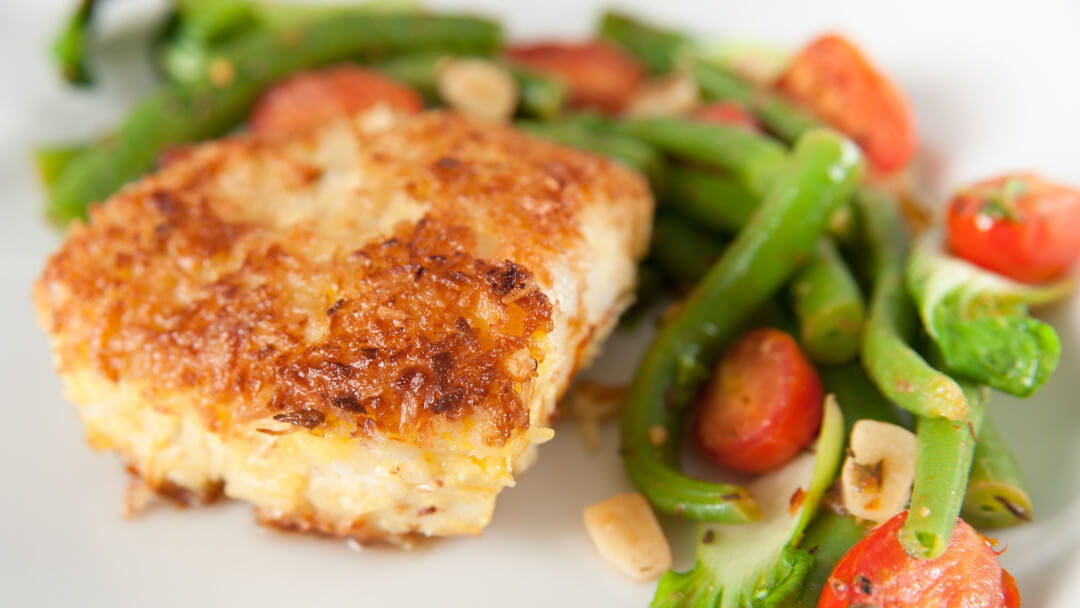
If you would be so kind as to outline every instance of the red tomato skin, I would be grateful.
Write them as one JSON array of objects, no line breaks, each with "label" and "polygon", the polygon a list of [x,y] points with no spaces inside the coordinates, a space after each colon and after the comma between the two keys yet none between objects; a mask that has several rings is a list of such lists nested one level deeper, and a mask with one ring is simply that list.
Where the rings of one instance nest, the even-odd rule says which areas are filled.
[{"label": "red tomato skin", "polygon": [[[818,604],[818,608],[847,608],[861,604],[883,608],[1008,608],[1005,577],[993,549],[982,536],[963,520],[958,521],[946,550],[940,557],[927,561],[907,556],[896,537],[908,514],[904,511],[873,530],[842,558],[830,576]],[[1015,600],[1019,606],[1018,592]]]},{"label": "red tomato skin", "polygon": [[829,34],[812,41],[791,63],[778,80],[776,86],[784,94],[807,107],[828,123],[850,136],[860,145],[874,169],[881,174],[888,175],[905,167],[914,155],[917,145],[914,121],[907,102],[897,87],[874,66],[853,43],[838,35]]},{"label": "red tomato skin", "polygon": [[788,334],[779,330],[766,328],[749,332],[732,345],[724,355],[711,382],[702,395],[694,420],[693,435],[699,451],[716,463],[731,470],[749,473],[761,473],[776,469],[792,459],[812,442],[819,429],[823,412],[823,388],[816,371],[795,340]]},{"label": "red tomato skin", "polygon": [[704,122],[712,122],[725,125],[742,127],[755,132],[761,132],[761,127],[757,120],[742,105],[732,102],[713,102],[700,107],[692,113],[693,117]]},{"label": "red tomato skin", "polygon": [[[1032,173],[1003,176],[980,182],[958,193],[950,202],[947,221],[947,239],[949,248],[954,254],[980,266],[1018,281],[1036,283],[1059,278],[1068,272],[1080,255],[1080,192],[1042,179]],[[987,212],[988,200],[1002,200],[1004,189],[1009,180],[1019,180],[1026,185],[1026,192],[1011,199],[1009,206],[1011,218]]]},{"label": "red tomato skin", "polygon": [[1021,608],[1021,597],[1015,580],[1009,572],[1003,569],[1002,572],[1002,586],[1004,598],[1004,604],[1005,608]]},{"label": "red tomato skin", "polygon": [[415,113],[423,110],[423,100],[418,92],[377,72],[352,65],[341,65],[323,69],[297,73],[268,88],[259,98],[249,118],[249,128],[258,133],[292,133],[305,131],[321,123],[368,109],[382,102],[407,113]]},{"label": "red tomato skin", "polygon": [[505,53],[513,62],[564,81],[569,88],[571,105],[580,108],[593,108],[609,113],[621,112],[634,94],[646,75],[645,67],[632,56],[607,42],[596,40],[579,43],[547,42],[510,46]]}]

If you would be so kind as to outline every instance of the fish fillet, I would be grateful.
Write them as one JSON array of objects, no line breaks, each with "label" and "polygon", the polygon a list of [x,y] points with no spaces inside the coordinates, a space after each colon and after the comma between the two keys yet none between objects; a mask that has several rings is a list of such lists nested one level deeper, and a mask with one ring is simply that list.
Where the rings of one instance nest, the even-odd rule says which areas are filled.
[{"label": "fish fillet", "polygon": [[654,202],[643,177],[608,161],[538,140],[504,126],[477,124],[453,113],[433,112],[407,117],[380,108],[294,136],[242,135],[193,147],[91,210],[88,223],[74,225],[36,284],[33,293],[40,323],[50,336],[56,367],[95,448],[118,451],[134,473],[159,492],[197,502],[223,495],[252,503],[259,521],[280,527],[374,541],[478,533],[490,520],[497,494],[531,463],[537,445],[551,438],[554,407],[576,370],[588,361],[632,297],[636,262],[646,251]]}]

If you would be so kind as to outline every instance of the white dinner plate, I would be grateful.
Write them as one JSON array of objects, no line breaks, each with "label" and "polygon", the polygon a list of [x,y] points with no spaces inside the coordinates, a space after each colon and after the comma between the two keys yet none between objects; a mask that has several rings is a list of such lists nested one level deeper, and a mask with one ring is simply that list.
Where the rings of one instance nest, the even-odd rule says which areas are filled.
[{"label": "white dinner plate", "polygon": [[[644,606],[654,585],[627,583],[602,563],[588,543],[581,524],[583,506],[630,487],[618,459],[615,429],[605,429],[597,453],[588,452],[573,424],[560,424],[555,440],[541,448],[539,463],[500,496],[494,520],[482,536],[433,542],[413,551],[372,548],[355,551],[341,541],[282,533],[258,527],[244,504],[225,502],[203,509],[157,508],[129,522],[122,519],[120,504],[127,478],[116,456],[90,452],[72,407],[62,399],[43,334],[36,328],[29,298],[30,285],[62,235],[43,220],[41,199],[27,158],[31,143],[82,137],[108,127],[151,80],[146,57],[112,44],[106,51],[128,68],[107,73],[104,87],[83,93],[62,87],[47,61],[47,39],[73,0],[0,0],[0,391],[0,606]],[[1003,3],[918,0],[887,4],[862,0],[719,2],[642,1],[616,3],[643,16],[715,38],[794,46],[825,30],[848,33],[897,80],[914,105],[932,192],[940,198],[956,185],[1007,170],[1029,168],[1080,186],[1080,85],[1076,63],[1080,56],[1080,4],[1068,0]],[[1031,483],[1037,522],[999,535],[1009,548],[1001,560],[1017,576],[1027,607],[1080,607],[1080,367],[1080,306],[1075,300],[1045,313],[1061,332],[1065,348],[1060,367],[1050,384],[1028,402],[995,395],[992,410]],[[588,34],[604,1],[516,1],[432,2],[499,16],[515,38]],[[617,335],[591,374],[612,382],[629,377],[644,337]],[[154,2],[113,0],[111,30],[149,13]],[[692,547],[676,541],[677,565],[687,566]]]}]

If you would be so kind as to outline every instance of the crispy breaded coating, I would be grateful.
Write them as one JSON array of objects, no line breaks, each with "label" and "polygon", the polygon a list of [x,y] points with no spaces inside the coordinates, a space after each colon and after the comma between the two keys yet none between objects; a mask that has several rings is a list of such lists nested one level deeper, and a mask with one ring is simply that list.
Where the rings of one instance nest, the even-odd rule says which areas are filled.
[{"label": "crispy breaded coating", "polygon": [[118,450],[151,487],[209,497],[215,489],[255,504],[260,519],[288,527],[373,539],[478,532],[489,520],[496,493],[529,463],[533,445],[551,436],[547,426],[557,398],[629,301],[636,262],[646,249],[653,202],[643,178],[610,162],[527,137],[505,126],[479,125],[451,113],[431,112],[407,119],[379,109],[302,135],[243,135],[195,147],[91,210],[89,224],[73,226],[61,250],[50,259],[33,292],[41,323],[51,337],[58,369],[95,446]]}]

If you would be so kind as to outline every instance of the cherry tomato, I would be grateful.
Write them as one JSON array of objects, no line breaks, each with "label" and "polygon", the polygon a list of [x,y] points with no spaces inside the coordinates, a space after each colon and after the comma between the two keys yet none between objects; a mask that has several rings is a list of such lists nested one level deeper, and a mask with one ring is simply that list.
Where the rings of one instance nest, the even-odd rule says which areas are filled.
[{"label": "cherry tomato", "polygon": [[791,336],[779,330],[766,328],[755,330],[743,336],[726,351],[699,404],[693,431],[697,447],[709,458],[728,469],[750,473],[761,473],[780,467],[808,446],[818,432],[823,412],[823,391],[821,382],[812,364]]},{"label": "cherry tomato", "polygon": [[740,104],[732,102],[713,102],[705,105],[695,110],[692,115],[696,119],[706,122],[712,122],[732,126],[738,126],[754,131],[761,131],[760,126],[756,119]]},{"label": "cherry tomato", "polygon": [[615,46],[602,41],[591,41],[582,43],[549,42],[512,46],[505,53],[514,62],[531,69],[562,79],[569,88],[571,104],[577,107],[590,107],[613,113],[621,111],[636,91],[646,73],[643,65],[634,58]]},{"label": "cherry tomato", "polygon": [[831,574],[819,600],[818,608],[845,608],[861,605],[895,608],[1019,608],[1019,596],[1011,577],[1000,568],[995,551],[982,536],[963,520],[958,521],[945,552],[936,559],[922,560],[908,556],[900,545],[897,534],[907,517],[907,510],[876,528],[854,546],[840,561]]},{"label": "cherry tomato", "polygon": [[272,86],[262,94],[249,118],[249,126],[253,131],[265,133],[286,133],[302,131],[329,120],[365,110],[381,102],[409,113],[419,112],[423,107],[423,99],[415,90],[373,71],[350,65],[343,65],[325,69],[298,73]]},{"label": "cherry tomato", "polygon": [[948,215],[948,244],[953,253],[976,264],[1019,281],[1039,282],[1057,278],[1064,274],[1080,255],[1080,192],[1049,182],[1029,173],[999,177],[978,183],[958,193],[950,203]]},{"label": "cherry tomato", "polygon": [[908,164],[916,149],[916,133],[912,116],[906,101],[896,86],[891,82],[849,41],[837,35],[826,35],[811,42],[790,64],[777,82],[777,87],[788,96],[806,106],[824,120],[853,138],[862,148],[873,167],[883,175],[898,171]]},{"label": "cherry tomato", "polygon": [[1005,608],[1021,608],[1021,598],[1015,580],[1009,572],[1003,569],[1002,572],[1002,586],[1004,597],[1004,604]]}]

